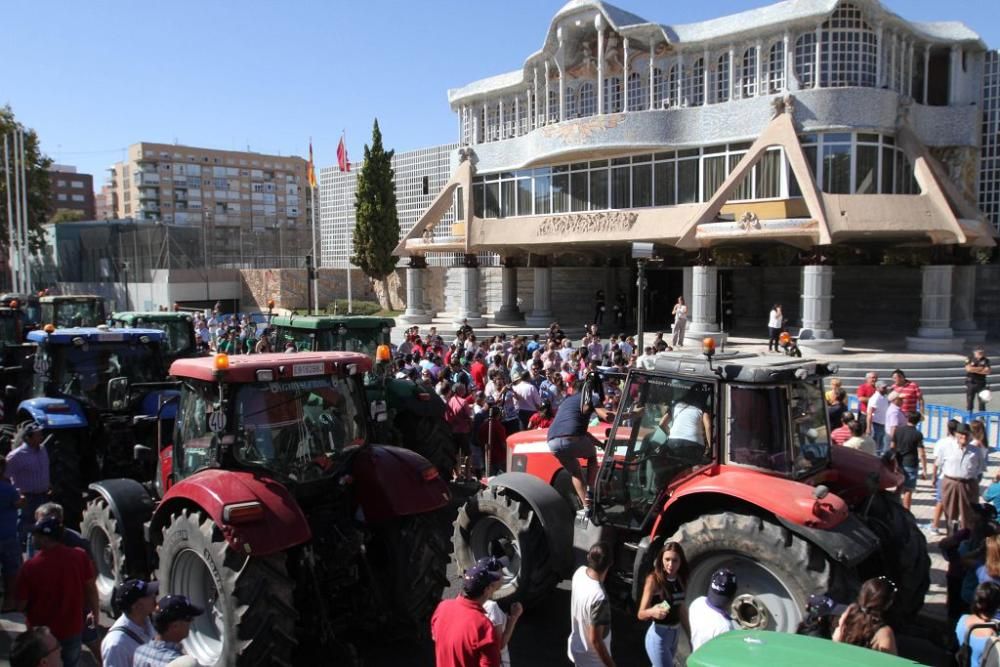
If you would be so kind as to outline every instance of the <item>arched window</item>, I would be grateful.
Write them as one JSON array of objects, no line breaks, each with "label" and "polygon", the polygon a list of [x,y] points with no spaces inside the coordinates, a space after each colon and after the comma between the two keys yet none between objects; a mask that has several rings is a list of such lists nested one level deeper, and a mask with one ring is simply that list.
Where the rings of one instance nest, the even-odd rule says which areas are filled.
[{"label": "arched window", "polygon": [[595,85],[591,82],[586,82],[580,86],[579,93],[579,117],[593,116],[596,112],[596,102]]},{"label": "arched window", "polygon": [[750,47],[744,53],[741,60],[740,85],[741,97],[746,98],[754,97],[757,92],[756,70],[757,62],[757,51],[756,47]]},{"label": "arched window", "polygon": [[488,105],[487,132],[487,141],[495,141],[499,139],[500,128],[499,109],[499,103],[493,103]]},{"label": "arched window", "polygon": [[663,108],[666,91],[665,78],[661,69],[659,68],[654,68],[653,73],[653,109],[659,109]]},{"label": "arched window", "polygon": [[729,100],[730,63],[728,54],[723,54],[718,58],[715,76],[715,98],[716,102],[725,102]]},{"label": "arched window", "polygon": [[549,106],[548,115],[548,122],[551,123],[559,122],[559,95],[557,91],[553,90],[549,90],[548,93]]},{"label": "arched window", "polygon": [[876,36],[870,25],[866,22],[860,9],[848,3],[842,3],[822,27],[822,48],[821,85],[825,87],[840,87],[855,86],[874,87],[876,70]]},{"label": "arched window", "polygon": [[785,54],[783,41],[776,41],[770,48],[768,52],[767,69],[766,75],[767,83],[767,93],[779,93],[784,87],[785,81]]},{"label": "arched window", "polygon": [[620,77],[609,77],[604,80],[604,113],[617,113],[622,111],[622,82]]},{"label": "arched window", "polygon": [[644,109],[648,100],[641,76],[638,72],[634,72],[628,76],[628,111],[636,111]]},{"label": "arched window", "polygon": [[679,105],[679,91],[678,70],[677,65],[673,65],[668,69],[666,94],[664,102],[664,107],[675,107]]},{"label": "arched window", "polygon": [[700,106],[704,104],[705,93],[704,86],[704,58],[699,58],[694,61],[692,65],[685,70],[684,89],[682,99],[682,103],[687,106]]},{"label": "arched window", "polygon": [[576,92],[574,89],[567,87],[565,93],[565,116],[566,120],[572,119],[577,117],[577,103]]},{"label": "arched window", "polygon": [[517,111],[516,128],[516,134],[521,135],[526,134],[528,130],[528,104],[526,96],[519,96],[516,98],[517,102],[516,113]]},{"label": "arched window", "polygon": [[816,66],[815,62],[816,48],[816,38],[814,30],[800,35],[796,39],[794,50],[794,71],[800,87],[809,89],[815,85],[815,76]]}]

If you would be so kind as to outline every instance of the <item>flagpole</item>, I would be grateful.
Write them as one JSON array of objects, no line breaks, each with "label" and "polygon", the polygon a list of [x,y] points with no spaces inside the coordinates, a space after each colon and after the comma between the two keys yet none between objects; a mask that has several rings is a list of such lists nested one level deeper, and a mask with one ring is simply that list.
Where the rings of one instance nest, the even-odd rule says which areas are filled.
[{"label": "flagpole", "polygon": [[11,275],[11,287],[13,291],[17,291],[15,271],[14,270],[14,231],[10,171],[9,148],[9,135],[4,134],[4,159],[6,194],[6,204],[8,235],[8,265]]},{"label": "flagpole", "polygon": [[27,195],[28,184],[27,183],[27,170],[25,164],[25,156],[24,133],[22,128],[20,135],[21,160],[22,206],[22,227],[23,231],[22,242],[22,247],[24,275],[27,290],[30,294],[34,288],[29,265],[30,253],[28,241],[28,218]]},{"label": "flagpole", "polygon": [[16,276],[15,288],[17,292],[22,293],[27,291],[27,286],[24,279],[21,248],[21,173],[19,165],[18,134],[16,128],[12,134],[12,154],[14,185],[15,242],[14,249],[15,256]]},{"label": "flagpole", "polygon": [[[316,220],[316,193],[317,187],[311,187],[312,209],[311,217],[312,219],[312,243],[313,265],[314,276],[318,276],[318,271],[319,263],[317,251]],[[310,282],[309,288],[313,291],[314,314],[318,314],[319,310],[318,299],[318,278],[313,278]]]},{"label": "flagpole", "polygon": [[[352,296],[351,257],[352,253],[351,250],[353,238],[353,229],[347,240],[347,290],[348,312],[349,315],[353,313]],[[341,141],[344,148],[344,160],[348,173],[350,171],[347,159],[346,138],[346,130],[342,130],[342,137]],[[344,187],[345,197],[348,197],[348,190]]]}]

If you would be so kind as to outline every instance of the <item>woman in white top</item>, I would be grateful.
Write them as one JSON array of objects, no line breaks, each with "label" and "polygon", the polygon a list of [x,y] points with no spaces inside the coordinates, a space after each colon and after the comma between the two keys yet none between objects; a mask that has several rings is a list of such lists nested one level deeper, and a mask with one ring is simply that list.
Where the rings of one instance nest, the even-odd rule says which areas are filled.
[{"label": "woman in white top", "polygon": [[780,352],[779,343],[779,338],[784,322],[784,318],[781,304],[775,303],[769,314],[768,322],[769,340],[769,351]]},{"label": "woman in white top", "polygon": [[675,317],[673,331],[672,343],[674,347],[683,346],[685,337],[686,325],[688,310],[683,296],[679,296],[677,301],[673,309],[672,313]]}]

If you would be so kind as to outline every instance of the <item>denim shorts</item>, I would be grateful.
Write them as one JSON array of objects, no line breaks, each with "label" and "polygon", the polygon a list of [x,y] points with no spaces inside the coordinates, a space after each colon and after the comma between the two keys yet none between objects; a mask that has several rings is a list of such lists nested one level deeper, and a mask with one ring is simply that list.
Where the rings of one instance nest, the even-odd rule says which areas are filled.
[{"label": "denim shorts", "polygon": [[5,540],[0,540],[0,569],[4,577],[12,577],[16,575],[22,563],[22,554],[18,537],[15,536]]},{"label": "denim shorts", "polygon": [[911,491],[916,489],[918,476],[918,468],[915,466],[901,466],[905,477],[903,484],[903,489]]},{"label": "denim shorts", "polygon": [[552,439],[548,441],[548,447],[560,462],[566,459],[588,459],[596,455],[596,441],[594,437],[588,434],[558,437]]}]

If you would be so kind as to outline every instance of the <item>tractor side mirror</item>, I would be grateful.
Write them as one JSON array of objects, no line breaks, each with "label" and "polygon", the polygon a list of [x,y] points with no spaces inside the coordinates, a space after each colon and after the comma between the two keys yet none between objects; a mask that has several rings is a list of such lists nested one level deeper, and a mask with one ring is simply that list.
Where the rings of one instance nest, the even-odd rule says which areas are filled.
[{"label": "tractor side mirror", "polygon": [[385,422],[388,418],[386,403],[384,400],[376,400],[371,402],[370,407],[371,419],[376,422]]},{"label": "tractor side mirror", "polygon": [[153,455],[153,449],[147,446],[140,444],[135,444],[133,447],[133,456],[134,460],[142,462],[150,459]]},{"label": "tractor side mirror", "polygon": [[116,377],[109,380],[107,390],[107,405],[114,410],[122,410],[126,408],[128,404],[129,386],[129,379],[126,377]]}]

